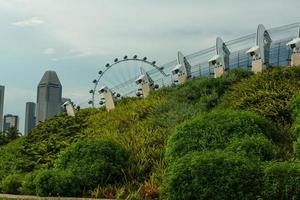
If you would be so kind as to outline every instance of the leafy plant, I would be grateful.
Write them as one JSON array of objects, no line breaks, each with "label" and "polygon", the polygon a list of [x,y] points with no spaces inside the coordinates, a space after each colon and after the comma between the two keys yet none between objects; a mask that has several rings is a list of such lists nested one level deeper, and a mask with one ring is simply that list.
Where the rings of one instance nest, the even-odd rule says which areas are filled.
[{"label": "leafy plant", "polygon": [[231,153],[227,153],[220,151],[213,151],[211,152],[201,152],[191,153],[171,163],[164,178],[162,193],[163,198],[175,200],[190,199],[251,199],[255,199],[261,193],[262,179],[262,171],[258,164],[255,162],[239,155],[235,155]]},{"label": "leafy plant", "polygon": [[268,200],[269,199],[298,199],[300,195],[300,162],[286,162],[271,162],[266,165],[264,169],[264,183],[263,198]]},{"label": "leafy plant", "polygon": [[295,67],[291,68],[276,68],[272,70],[252,76],[248,77],[247,79],[236,84],[231,88],[231,92],[226,93],[222,99],[219,107],[226,108],[230,108],[250,111],[266,117],[270,119],[276,123],[279,128],[284,129],[289,128],[291,121],[291,116],[289,110],[289,103],[292,98],[297,94],[300,88],[300,83],[299,79],[300,75],[300,67]]},{"label": "leafy plant", "polygon": [[75,176],[69,172],[55,169],[50,169],[52,170],[44,169],[46,170],[41,170],[39,171],[34,179],[34,184],[36,188],[36,194],[42,196],[78,196],[81,192],[80,184],[80,180]]},{"label": "leafy plant", "polygon": [[261,134],[257,134],[253,135],[250,135],[252,136],[247,135],[241,138],[236,138],[232,140],[226,148],[226,151],[230,151],[234,153],[239,154],[252,159],[257,159],[261,161],[265,161],[274,160],[279,158],[279,154],[280,152],[278,147],[270,140],[265,136]]},{"label": "leafy plant", "polygon": [[191,120],[187,121],[182,124],[178,125],[169,139],[166,148],[166,160],[171,161],[193,151],[201,151],[219,149],[223,149],[235,138],[241,138],[245,136],[249,136],[258,134],[262,134],[277,143],[280,139],[280,135],[272,123],[266,119],[250,112],[226,110],[217,110],[210,113],[203,113]]},{"label": "leafy plant", "polygon": [[1,186],[1,190],[5,193],[15,194],[19,194],[19,189],[21,186],[22,175],[18,174],[12,174],[7,176],[3,179],[0,186]]},{"label": "leafy plant", "polygon": [[85,139],[74,144],[69,147],[63,152],[60,155],[55,164],[56,169],[70,171],[70,173],[77,177],[80,183],[79,184],[84,188],[92,189],[98,186],[103,186],[107,184],[122,183],[122,179],[124,179],[124,170],[128,164],[129,158],[129,153],[119,144],[111,140],[105,139]]}]

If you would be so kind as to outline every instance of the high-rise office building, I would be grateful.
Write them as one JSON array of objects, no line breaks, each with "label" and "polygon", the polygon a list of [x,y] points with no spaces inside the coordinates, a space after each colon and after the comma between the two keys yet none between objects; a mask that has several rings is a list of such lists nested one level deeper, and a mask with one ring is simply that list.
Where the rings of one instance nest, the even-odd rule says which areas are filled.
[{"label": "high-rise office building", "polygon": [[60,113],[61,113],[62,90],[62,86],[57,75],[55,71],[46,71],[38,85],[37,98],[37,123],[46,121],[48,119]]},{"label": "high-rise office building", "polygon": [[4,101],[4,95],[5,87],[0,85],[0,132],[4,131],[3,130],[3,117]]},{"label": "high-rise office building", "polygon": [[36,124],[36,117],[35,113],[36,109],[36,104],[33,102],[28,102],[26,103],[25,118],[25,127],[24,131],[25,135],[29,135],[31,132],[32,128],[34,128]]},{"label": "high-rise office building", "polygon": [[19,117],[15,115],[8,114],[4,116],[4,122],[3,131],[6,131],[10,129],[10,128],[14,128],[18,129],[19,127]]}]

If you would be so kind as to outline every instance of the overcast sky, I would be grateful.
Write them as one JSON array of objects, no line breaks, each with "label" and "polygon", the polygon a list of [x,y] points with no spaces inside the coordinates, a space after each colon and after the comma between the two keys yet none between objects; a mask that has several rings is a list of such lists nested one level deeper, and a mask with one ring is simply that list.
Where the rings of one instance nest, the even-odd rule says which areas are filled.
[{"label": "overcast sky", "polygon": [[24,119],[25,101],[36,101],[36,87],[45,70],[56,70],[63,86],[63,96],[72,98],[75,102],[79,104],[88,100],[89,96],[88,91],[91,87],[91,82],[95,77],[99,67],[119,56],[136,54],[145,55],[152,59],[157,60],[159,64],[163,64],[176,58],[176,51],[181,50],[185,55],[214,45],[216,36],[221,36],[225,41],[255,32],[258,24],[263,23],[267,28],[279,26],[300,21],[299,9],[300,5],[300,0],[254,0],[248,1],[234,0],[108,0],[0,0],[0,85],[6,85],[5,104],[5,113],[17,114],[21,117],[20,130],[24,129]]}]

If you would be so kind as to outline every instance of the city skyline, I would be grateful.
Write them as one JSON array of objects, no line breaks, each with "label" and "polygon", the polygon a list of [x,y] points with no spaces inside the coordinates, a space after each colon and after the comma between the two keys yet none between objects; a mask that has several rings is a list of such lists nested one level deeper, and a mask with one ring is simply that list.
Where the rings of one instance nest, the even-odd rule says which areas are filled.
[{"label": "city skyline", "polygon": [[[293,0],[288,2],[284,1],[272,1],[272,9],[268,8],[271,1],[254,1],[248,2],[234,1],[218,2],[219,8],[215,8],[216,2],[210,1],[172,1],[172,5],[166,1],[130,1],[122,2],[113,0],[107,1],[95,1],[91,4],[79,1],[68,1],[54,3],[48,0],[43,1],[31,0],[27,1],[5,0],[0,0],[0,17],[2,40],[0,66],[0,84],[6,87],[4,114],[11,113],[20,116],[20,124],[24,124],[25,108],[25,102],[36,102],[36,86],[45,71],[54,69],[58,74],[64,87],[63,96],[69,97],[77,104],[85,106],[90,96],[88,92],[92,85],[91,81],[97,73],[100,67],[118,57],[137,54],[155,60],[160,64],[173,60],[178,49],[187,54],[212,46],[217,36],[221,36],[225,41],[254,32],[258,24],[262,23],[268,28],[300,21],[297,12],[300,2]],[[144,12],[143,16],[137,18],[135,13]],[[277,10],[288,10],[289,12],[278,14]],[[231,12],[231,7],[236,7],[235,12]],[[207,10],[215,10],[208,14]],[[68,5],[72,3],[72,9]],[[22,132],[23,126],[19,126]],[[66,10],[69,14],[65,15]],[[181,13],[185,13],[183,17]]]}]

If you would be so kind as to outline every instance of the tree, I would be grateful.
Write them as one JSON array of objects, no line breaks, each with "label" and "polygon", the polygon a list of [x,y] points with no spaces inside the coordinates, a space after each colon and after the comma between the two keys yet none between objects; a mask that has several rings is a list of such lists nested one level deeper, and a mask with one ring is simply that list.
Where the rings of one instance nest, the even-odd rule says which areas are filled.
[{"label": "tree", "polygon": [[21,134],[17,128],[13,127],[12,127],[8,129],[5,133],[8,140],[11,141],[16,139],[21,136]]},{"label": "tree", "polygon": [[18,130],[17,128],[13,127],[11,129],[10,127],[7,131],[3,132],[0,132],[0,146],[3,145],[4,145],[20,137],[21,135],[21,134]]}]

